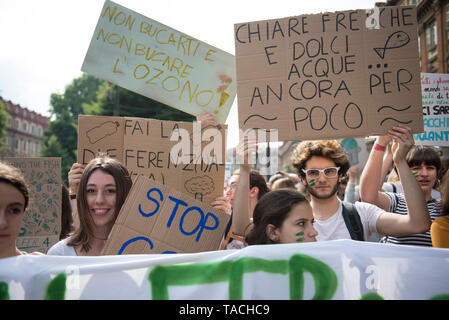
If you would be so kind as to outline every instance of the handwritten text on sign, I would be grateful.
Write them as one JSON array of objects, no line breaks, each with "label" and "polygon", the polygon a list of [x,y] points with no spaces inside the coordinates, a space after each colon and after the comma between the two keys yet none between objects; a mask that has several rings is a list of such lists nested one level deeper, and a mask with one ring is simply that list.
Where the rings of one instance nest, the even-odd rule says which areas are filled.
[{"label": "handwritten text on sign", "polygon": [[108,254],[153,253],[173,253],[217,250],[224,233],[224,229],[229,218],[227,214],[215,209],[170,188],[157,183],[143,176],[138,176],[136,180],[113,228],[104,252]]},{"label": "handwritten text on sign", "polygon": [[422,110],[424,118],[424,133],[414,135],[416,144],[430,145],[445,146],[449,146],[449,74],[421,73],[422,97]]},{"label": "handwritten text on sign", "polygon": [[416,7],[386,7],[375,10],[358,10],[300,16],[239,24],[235,25],[235,36],[238,94],[239,124],[242,128],[279,129],[279,140],[289,140],[364,136],[384,133],[398,123],[408,124],[415,132],[422,132],[422,123],[417,35]]},{"label": "handwritten text on sign", "polygon": [[206,110],[212,114],[218,123],[224,123],[231,107],[236,93],[235,68],[234,56],[137,13],[110,1],[106,1],[102,11],[83,65],[82,70],[91,74],[110,81],[130,90],[153,99],[190,114],[197,115]]}]

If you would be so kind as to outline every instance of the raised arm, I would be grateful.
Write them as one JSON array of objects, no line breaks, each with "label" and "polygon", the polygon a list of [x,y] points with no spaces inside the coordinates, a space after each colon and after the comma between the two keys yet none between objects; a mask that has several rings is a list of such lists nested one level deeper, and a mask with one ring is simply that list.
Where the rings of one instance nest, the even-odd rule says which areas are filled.
[{"label": "raised arm", "polygon": [[392,148],[393,156],[393,160],[398,171],[399,177],[402,183],[405,198],[408,211],[408,215],[397,214],[388,212],[383,214],[378,218],[376,226],[379,233],[394,236],[399,236],[426,232],[430,229],[431,221],[424,195],[419,184],[406,161],[406,156],[414,143],[413,135],[409,127],[402,125],[398,125],[389,131],[389,135],[393,137],[393,144]]},{"label": "raised arm", "polygon": [[237,152],[244,157],[240,160],[243,160],[240,166],[239,179],[234,194],[232,224],[233,233],[237,235],[244,236],[245,232],[249,231],[248,227],[251,223],[250,212],[250,199],[249,195],[250,191],[250,176],[251,166],[249,162],[250,157],[255,148],[255,140],[249,140],[245,138],[244,141],[237,146]]},{"label": "raised arm", "polygon": [[380,191],[379,184],[379,178],[382,173],[382,168],[384,153],[391,138],[388,136],[378,136],[371,151],[367,162],[363,170],[361,175],[359,189],[360,187],[360,196],[362,201],[374,204],[388,212],[389,210],[390,202],[388,197]]}]

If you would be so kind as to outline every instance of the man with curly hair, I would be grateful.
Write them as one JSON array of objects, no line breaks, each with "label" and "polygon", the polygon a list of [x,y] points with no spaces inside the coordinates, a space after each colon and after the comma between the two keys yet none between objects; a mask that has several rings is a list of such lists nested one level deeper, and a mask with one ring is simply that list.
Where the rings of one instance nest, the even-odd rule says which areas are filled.
[{"label": "man with curly hair", "polygon": [[[304,141],[299,144],[294,151],[291,159],[299,177],[302,181],[310,195],[315,221],[314,227],[318,232],[317,241],[325,240],[346,239],[367,240],[372,232],[376,232],[386,235],[397,236],[428,231],[431,222],[424,197],[418,184],[406,161],[406,155],[414,143],[413,137],[410,128],[401,125],[390,129],[389,134],[394,140],[393,153],[393,158],[404,186],[404,192],[408,208],[410,208],[408,215],[399,215],[389,212],[369,203],[357,202],[352,206],[343,202],[338,198],[337,194],[339,183],[350,167],[347,155],[340,143],[334,140]],[[352,212],[350,218],[344,213],[346,209]],[[355,229],[360,229],[356,231],[357,237],[353,234]]]}]

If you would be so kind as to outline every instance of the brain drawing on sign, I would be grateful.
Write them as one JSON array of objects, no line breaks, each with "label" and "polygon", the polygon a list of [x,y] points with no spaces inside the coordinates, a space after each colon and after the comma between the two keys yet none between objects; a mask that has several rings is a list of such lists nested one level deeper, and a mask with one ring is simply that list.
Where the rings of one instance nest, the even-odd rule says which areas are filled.
[{"label": "brain drawing on sign", "polygon": [[417,27],[416,6],[402,6],[295,16],[286,18],[235,24],[235,34],[239,126],[245,130],[252,128],[278,129],[278,140],[342,138],[385,134],[391,127],[400,123],[410,126],[415,133],[423,131],[419,60],[417,40]]}]

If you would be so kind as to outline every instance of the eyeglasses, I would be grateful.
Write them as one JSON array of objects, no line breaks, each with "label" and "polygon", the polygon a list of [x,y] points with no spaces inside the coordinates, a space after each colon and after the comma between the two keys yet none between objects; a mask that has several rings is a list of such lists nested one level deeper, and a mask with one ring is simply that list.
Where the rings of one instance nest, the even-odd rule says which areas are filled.
[{"label": "eyeglasses", "polygon": [[309,170],[302,169],[302,170],[306,175],[307,177],[311,179],[315,179],[319,178],[320,174],[323,173],[325,177],[329,178],[333,178],[337,177],[340,167],[327,167],[329,168],[319,169],[307,169]]}]

